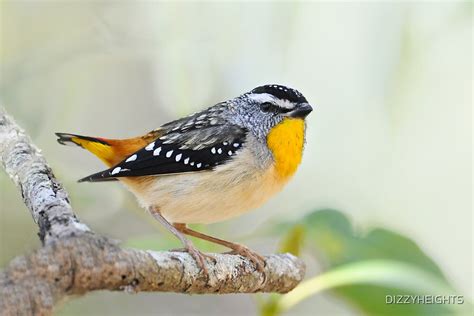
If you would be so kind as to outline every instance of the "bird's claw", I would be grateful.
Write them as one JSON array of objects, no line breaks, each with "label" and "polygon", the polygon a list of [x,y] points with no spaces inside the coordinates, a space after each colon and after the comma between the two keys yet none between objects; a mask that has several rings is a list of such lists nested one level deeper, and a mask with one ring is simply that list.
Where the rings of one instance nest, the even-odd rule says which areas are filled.
[{"label": "bird's claw", "polygon": [[194,259],[198,267],[207,278],[209,278],[209,272],[206,265],[206,259],[210,259],[215,265],[216,261],[216,258],[211,255],[202,252],[195,247],[192,243],[187,243],[184,248],[174,249],[170,251],[179,252],[186,252],[190,254]]},{"label": "bird's claw", "polygon": [[256,269],[260,272],[264,272],[264,267],[265,269],[266,263],[265,258],[259,254],[251,250],[247,247],[239,244],[235,244],[232,251],[226,253],[231,254],[237,254],[249,259],[256,267]]}]

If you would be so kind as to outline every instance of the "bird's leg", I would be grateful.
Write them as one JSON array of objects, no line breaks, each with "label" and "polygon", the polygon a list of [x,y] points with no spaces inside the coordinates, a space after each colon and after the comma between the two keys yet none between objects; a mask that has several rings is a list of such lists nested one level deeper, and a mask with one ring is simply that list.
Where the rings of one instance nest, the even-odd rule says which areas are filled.
[{"label": "bird's leg", "polygon": [[[215,265],[217,261],[215,257],[210,254],[209,254],[199,251],[202,256],[206,258],[211,260]],[[185,234],[181,232],[181,230],[183,226],[186,227],[185,224],[175,223],[172,224],[172,226],[181,234]],[[177,249],[173,249],[170,251],[183,252],[187,252],[189,251],[185,248],[179,248]],[[188,242],[192,244],[192,242],[190,241]],[[185,238],[184,235],[183,238]]]},{"label": "bird's leg", "polygon": [[[164,218],[161,214],[158,209],[154,208],[150,208],[150,212],[155,219],[157,220],[167,229],[180,240],[184,247],[184,251],[188,252],[195,260],[198,266],[204,273],[204,274],[208,276],[208,270],[206,266],[206,258],[210,257],[210,256],[203,253],[196,248],[191,241],[186,238],[179,230]],[[216,258],[211,257],[214,261]]]},{"label": "bird's leg", "polygon": [[233,250],[235,253],[247,258],[253,262],[259,272],[264,272],[265,260],[262,256],[251,250],[245,246],[240,244],[227,241],[214,237],[195,231],[187,227],[186,224],[174,224],[174,227],[181,232],[187,235],[191,236],[211,242],[217,244],[224,246]]}]

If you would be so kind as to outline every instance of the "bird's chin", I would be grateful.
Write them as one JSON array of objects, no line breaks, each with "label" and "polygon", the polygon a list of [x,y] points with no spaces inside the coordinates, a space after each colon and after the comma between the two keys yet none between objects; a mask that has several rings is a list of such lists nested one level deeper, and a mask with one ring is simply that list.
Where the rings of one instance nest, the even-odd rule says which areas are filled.
[{"label": "bird's chin", "polygon": [[312,106],[306,103],[302,104],[300,104],[296,109],[288,113],[288,117],[294,118],[298,118],[305,119],[313,110]]}]

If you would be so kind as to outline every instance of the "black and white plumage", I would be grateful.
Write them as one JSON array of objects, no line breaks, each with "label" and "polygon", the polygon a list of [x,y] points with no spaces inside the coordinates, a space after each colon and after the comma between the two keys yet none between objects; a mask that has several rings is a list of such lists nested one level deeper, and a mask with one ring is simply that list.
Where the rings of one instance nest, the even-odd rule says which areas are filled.
[{"label": "black and white plumage", "polygon": [[255,88],[251,91],[231,100],[219,103],[195,114],[165,124],[155,131],[160,136],[143,148],[135,152],[119,163],[108,169],[88,176],[78,181],[109,181],[117,178],[143,176],[162,175],[206,171],[211,170],[234,159],[245,145],[248,134],[252,134],[261,144],[266,146],[266,136],[271,128],[287,117],[306,115],[308,110],[306,98],[299,91],[280,85],[266,85]]},{"label": "black and white plumage", "polygon": [[111,180],[115,178],[154,175],[162,175],[210,170],[226,162],[234,157],[243,146],[247,133],[247,129],[231,124],[218,115],[220,111],[218,103],[212,110],[195,114],[166,124],[161,127],[163,134],[158,138],[111,168],[94,174],[84,178],[78,181],[90,181],[94,182]]}]

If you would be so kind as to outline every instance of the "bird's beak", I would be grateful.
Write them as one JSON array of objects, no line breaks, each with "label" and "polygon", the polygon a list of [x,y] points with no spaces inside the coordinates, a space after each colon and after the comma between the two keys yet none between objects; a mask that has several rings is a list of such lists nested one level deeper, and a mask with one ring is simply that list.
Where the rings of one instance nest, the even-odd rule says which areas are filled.
[{"label": "bird's beak", "polygon": [[295,118],[300,118],[304,119],[307,115],[311,113],[313,109],[308,103],[301,103],[303,104],[299,104],[297,108],[292,111],[288,113],[288,116]]}]

